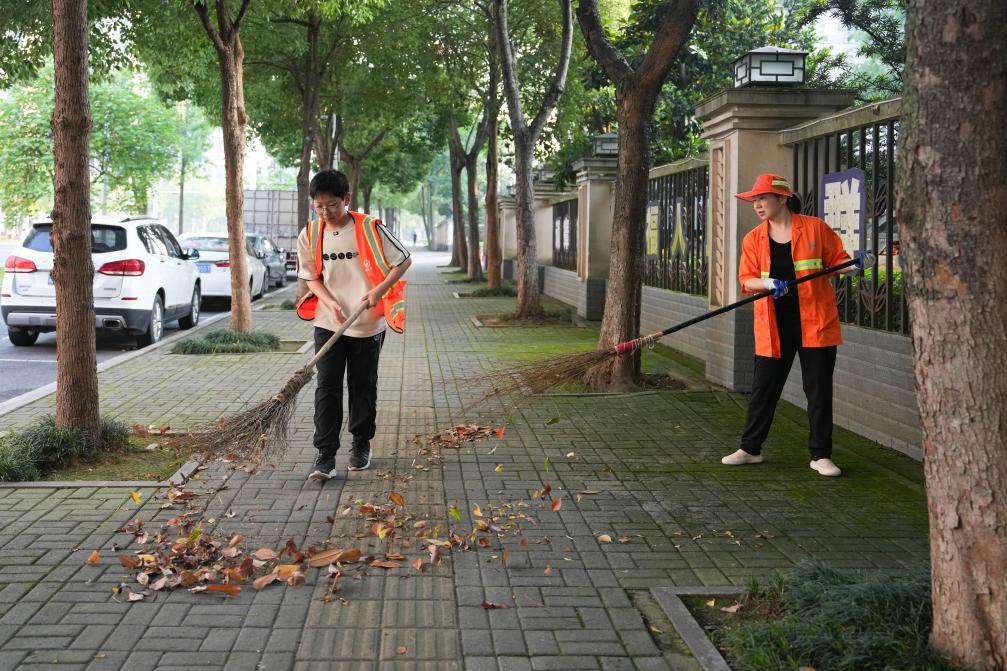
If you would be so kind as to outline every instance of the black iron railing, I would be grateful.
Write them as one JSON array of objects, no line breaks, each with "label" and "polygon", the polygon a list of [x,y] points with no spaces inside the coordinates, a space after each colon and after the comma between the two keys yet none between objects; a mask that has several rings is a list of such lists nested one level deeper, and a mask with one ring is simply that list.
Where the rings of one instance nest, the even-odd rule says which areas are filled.
[{"label": "black iron railing", "polygon": [[[802,199],[804,213],[829,219],[821,210],[822,180],[824,175],[860,168],[864,175],[865,202],[863,246],[875,254],[877,261],[875,267],[867,270],[861,276],[845,275],[834,280],[840,317],[843,322],[904,334],[910,332],[900,257],[899,231],[894,209],[896,174],[896,153],[899,131],[898,118],[889,118],[812,137],[793,143],[793,178],[795,190]],[[861,242],[857,241],[846,247],[860,246]],[[856,249],[847,248],[851,255]]]},{"label": "black iron railing", "polygon": [[577,236],[578,214],[578,200],[574,199],[553,204],[553,266],[572,271],[577,271]]},{"label": "black iron railing", "polygon": [[709,166],[701,165],[651,179],[649,184],[647,217],[645,224],[646,246],[645,285],[697,295],[708,295],[707,212],[709,189]]}]

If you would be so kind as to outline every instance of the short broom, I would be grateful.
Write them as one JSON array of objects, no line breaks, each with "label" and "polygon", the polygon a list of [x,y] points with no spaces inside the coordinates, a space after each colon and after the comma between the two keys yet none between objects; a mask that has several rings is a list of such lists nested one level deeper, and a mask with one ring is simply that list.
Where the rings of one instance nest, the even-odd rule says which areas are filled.
[{"label": "short broom", "polygon": [[278,393],[255,406],[230,417],[222,417],[214,422],[194,429],[177,439],[184,444],[200,449],[206,457],[217,457],[232,454],[242,457],[247,457],[265,452],[272,447],[285,444],[288,425],[299,393],[312,378],[316,364],[331,348],[347,329],[367,308],[366,302],[361,302],[311,359],[290,378]]},{"label": "short broom", "polygon": [[[767,290],[709,312],[658,332],[604,349],[566,355],[551,359],[538,360],[495,372],[491,377],[497,381],[492,390],[485,395],[482,400],[500,396],[520,397],[542,393],[556,386],[581,379],[591,368],[654,343],[658,340],[681,330],[772,295],[772,291]],[[858,261],[854,259],[838,265],[817,271],[790,282],[790,287],[857,265]]]}]

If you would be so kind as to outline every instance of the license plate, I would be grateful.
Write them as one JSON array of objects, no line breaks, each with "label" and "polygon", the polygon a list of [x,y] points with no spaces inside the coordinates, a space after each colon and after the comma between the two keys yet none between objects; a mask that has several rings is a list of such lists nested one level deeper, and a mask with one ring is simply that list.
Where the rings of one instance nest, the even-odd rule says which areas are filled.
[{"label": "license plate", "polygon": [[211,271],[211,266],[207,264],[197,264],[197,266],[198,272],[203,273],[210,273]]}]

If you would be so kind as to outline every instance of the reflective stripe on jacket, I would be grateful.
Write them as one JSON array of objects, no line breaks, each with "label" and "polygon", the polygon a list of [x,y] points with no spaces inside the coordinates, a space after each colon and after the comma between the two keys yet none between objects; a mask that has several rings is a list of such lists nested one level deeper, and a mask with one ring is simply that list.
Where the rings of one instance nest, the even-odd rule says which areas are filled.
[{"label": "reflective stripe on jacket", "polygon": [[[354,220],[354,231],[359,254],[359,259],[365,274],[373,286],[379,285],[392,270],[386,259],[377,226],[382,224],[379,220],[362,213],[349,211]],[[380,305],[384,317],[388,326],[397,333],[403,333],[405,320],[404,289],[407,281],[399,279],[389,290],[382,299]],[[315,248],[315,265],[319,272],[322,267],[322,237],[320,233],[321,221],[317,220],[309,223],[308,230],[308,244]]]},{"label": "reflective stripe on jacket", "polygon": [[[850,260],[839,237],[823,220],[805,215],[792,214],[792,254],[797,278],[803,277],[821,269],[834,266]],[[803,347],[824,347],[842,344],[838,311],[833,288],[826,276],[797,285],[801,322]],[[769,223],[765,221],[744,237],[739,265],[739,278],[743,293],[753,293],[744,288],[745,282],[751,278],[770,278],[770,248]],[[754,309],[755,353],[759,356],[777,358],[781,356],[774,301],[770,299],[755,301]]]}]

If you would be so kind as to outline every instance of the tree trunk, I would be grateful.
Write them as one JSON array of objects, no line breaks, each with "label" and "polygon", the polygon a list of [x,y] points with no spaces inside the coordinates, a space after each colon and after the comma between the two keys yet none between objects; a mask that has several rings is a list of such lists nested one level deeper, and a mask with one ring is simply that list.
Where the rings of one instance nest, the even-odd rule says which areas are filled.
[{"label": "tree trunk", "polygon": [[539,280],[536,241],[533,211],[534,194],[532,172],[533,147],[527,138],[515,134],[514,141],[515,148],[517,256],[517,297],[516,318],[521,319],[538,316],[543,313]]},{"label": "tree trunk", "polygon": [[[639,335],[639,327],[645,246],[645,222],[650,160],[648,131],[651,109],[645,95],[634,92],[625,92],[617,103],[617,115],[619,127],[619,146],[617,175],[615,187],[609,275],[607,284],[605,308],[599,339],[599,348],[609,348],[618,343],[636,339]],[[609,361],[589,371],[584,380],[591,386],[620,391],[632,389],[640,383],[640,353],[636,352]]]},{"label": "tree trunk", "polygon": [[488,142],[486,164],[486,174],[487,186],[485,200],[486,222],[485,227],[488,288],[495,289],[501,287],[502,263],[497,197],[498,185],[498,146],[499,122],[495,116],[491,122]]},{"label": "tree trunk", "polygon": [[472,152],[466,158],[465,164],[467,179],[468,209],[468,258],[467,270],[469,279],[481,280],[483,276],[480,252],[479,216],[478,183],[477,178],[478,152]]},{"label": "tree trunk", "polygon": [[181,235],[184,231],[184,197],[185,179],[187,167],[186,163],[187,163],[184,153],[181,158],[181,166],[179,176],[179,198],[178,221],[178,234]]},{"label": "tree trunk", "polygon": [[245,109],[243,91],[243,51],[239,35],[234,33],[228,53],[219,55],[221,73],[223,114],[222,121],[225,164],[225,194],[231,280],[231,313],[229,329],[249,333],[252,328],[251,300],[246,249],[246,241],[243,217],[243,166],[248,118]]},{"label": "tree trunk", "polygon": [[464,165],[456,154],[452,151],[450,164],[452,212],[454,237],[452,248],[452,258],[449,265],[463,269],[468,269],[468,259],[464,218],[464,212],[462,194],[461,175]]},{"label": "tree trunk", "polygon": [[924,465],[929,512],[934,614],[931,645],[954,663],[976,670],[1007,669],[1007,544],[1004,540],[1007,518],[1007,282],[1003,261],[1007,258],[1007,86],[1007,6],[1000,0],[910,0],[907,12],[907,57],[896,217],[903,235],[915,359],[915,376],[923,430]]},{"label": "tree trunk", "polygon": [[88,161],[91,120],[88,92],[87,0],[52,0],[55,77],[55,102],[52,119],[54,163],[53,254],[52,277],[56,291],[57,347],[56,423],[58,427],[75,429],[96,440],[100,437],[99,405],[95,342],[95,317],[93,297],[94,268],[91,255],[90,184]]},{"label": "tree trunk", "polygon": [[367,184],[364,188],[364,213],[370,213],[371,203],[371,198],[373,190],[373,184]]},{"label": "tree trunk", "polygon": [[348,178],[350,190],[350,209],[354,211],[358,211],[358,190],[360,186],[360,161],[347,156],[347,161],[350,171]]}]

